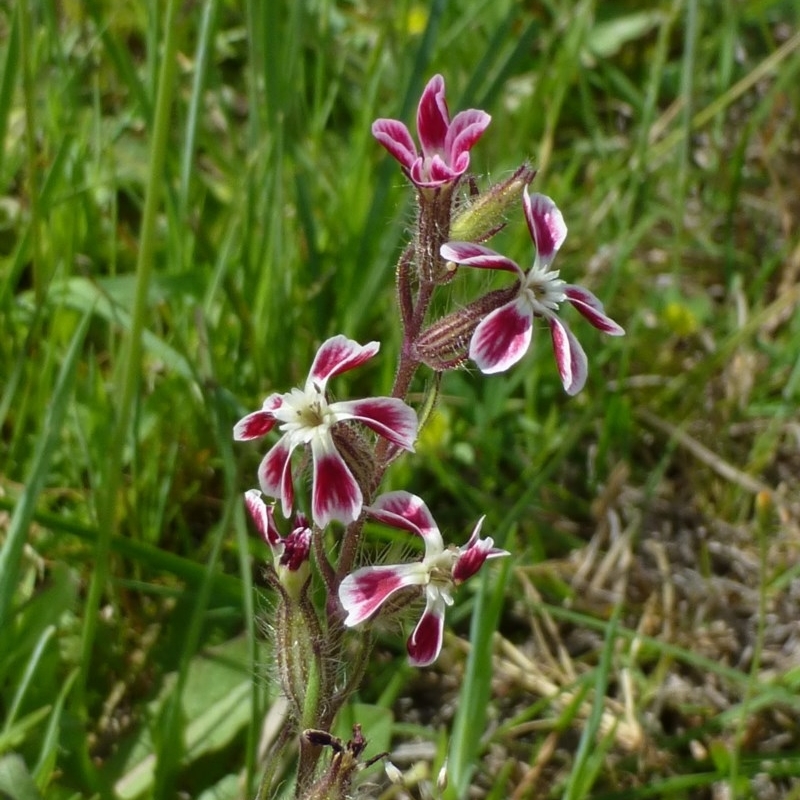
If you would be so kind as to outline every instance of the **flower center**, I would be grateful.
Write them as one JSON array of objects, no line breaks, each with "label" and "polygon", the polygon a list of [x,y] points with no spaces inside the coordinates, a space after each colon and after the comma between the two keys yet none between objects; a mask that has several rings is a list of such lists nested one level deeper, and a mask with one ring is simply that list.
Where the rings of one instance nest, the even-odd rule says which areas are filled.
[{"label": "flower center", "polygon": [[438,594],[449,606],[452,602],[452,593],[455,587],[452,575],[453,566],[457,555],[450,550],[446,550],[429,561],[428,568],[428,581],[425,592],[430,596]]},{"label": "flower center", "polygon": [[558,270],[551,271],[544,267],[534,267],[526,275],[521,291],[526,297],[535,311],[542,313],[557,311],[560,304],[567,298],[563,288],[567,284],[560,279]]},{"label": "flower center", "polygon": [[320,426],[324,423],[324,413],[323,408],[324,400],[316,399],[303,407],[296,409],[296,415],[298,424],[308,428]]},{"label": "flower center", "polygon": [[304,391],[297,388],[282,396],[283,402],[282,406],[275,411],[275,416],[281,422],[280,431],[297,436],[304,442],[308,442],[314,434],[326,430],[336,421],[323,394],[315,389]]}]

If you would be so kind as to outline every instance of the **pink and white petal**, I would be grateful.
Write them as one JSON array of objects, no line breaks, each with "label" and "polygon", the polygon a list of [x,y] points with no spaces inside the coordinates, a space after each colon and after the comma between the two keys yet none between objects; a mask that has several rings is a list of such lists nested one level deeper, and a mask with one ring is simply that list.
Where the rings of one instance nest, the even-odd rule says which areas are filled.
[{"label": "pink and white petal", "polygon": [[337,335],[326,340],[320,347],[313,362],[306,385],[307,391],[312,383],[319,391],[323,391],[328,379],[359,366],[373,357],[379,350],[381,344],[373,341],[363,346],[343,335]]},{"label": "pink and white petal", "polygon": [[274,552],[275,548],[281,545],[282,538],[274,521],[274,507],[264,503],[260,491],[253,489],[246,491],[244,496],[247,509],[261,536]]},{"label": "pink and white petal", "polygon": [[372,616],[389,597],[402,588],[415,585],[422,585],[427,579],[427,571],[419,562],[399,565],[387,565],[364,567],[346,576],[341,583],[339,589],[339,599],[347,615],[344,624],[349,627],[357,625]]},{"label": "pink and white petal", "polygon": [[407,174],[412,183],[416,186],[423,189],[432,189],[453,183],[462,174],[452,170],[441,157],[437,155],[427,159],[420,158],[416,160]]},{"label": "pink and white petal", "polygon": [[247,441],[262,437],[271,431],[275,425],[277,420],[274,415],[270,412],[262,410],[258,410],[247,415],[238,421],[233,428],[233,439],[236,441]]},{"label": "pink and white petal", "polygon": [[294,447],[289,445],[287,437],[284,436],[269,450],[260,463],[258,470],[258,477],[263,494],[269,497],[281,499],[282,510],[284,517],[288,517],[292,511],[294,492],[291,471],[291,457]]},{"label": "pink and white petal", "polygon": [[573,285],[565,285],[564,290],[568,300],[576,309],[583,316],[596,328],[602,332],[612,336],[621,336],[625,334],[625,330],[612,319],[606,315],[602,302],[591,292],[585,288]]},{"label": "pink and white petal", "polygon": [[456,584],[462,583],[477,572],[486,560],[493,558],[510,555],[510,552],[494,547],[493,538],[479,539],[479,532],[485,517],[482,517],[478,522],[467,544],[459,549],[459,555],[453,567],[452,576]]},{"label": "pink and white petal", "polygon": [[406,126],[401,121],[390,119],[377,119],[372,125],[372,133],[376,140],[406,169],[410,169],[417,158],[417,151],[416,146]]},{"label": "pink and white petal", "polygon": [[525,298],[517,298],[487,315],[476,328],[470,341],[469,356],[484,374],[493,374],[505,371],[519,361],[527,353],[532,337],[533,313]]},{"label": "pink and white petal", "polygon": [[411,182],[417,187],[430,188],[429,176],[428,175],[425,168],[425,162],[423,158],[419,157],[414,162],[411,167],[407,171],[407,175]]},{"label": "pink and white petal", "polygon": [[445,86],[443,77],[437,74],[430,79],[424,90],[419,103],[417,114],[417,132],[423,152],[426,156],[444,152],[444,147],[449,125],[449,112],[445,97]]},{"label": "pink and white petal", "polygon": [[406,450],[413,451],[418,429],[418,420],[416,411],[399,398],[379,397],[352,401],[341,401],[330,404],[329,410],[335,414],[338,420],[352,419],[360,422],[391,442]]},{"label": "pink and white petal", "polygon": [[399,490],[386,493],[378,497],[372,505],[365,507],[365,511],[373,518],[387,525],[401,529],[420,536],[426,543],[426,552],[429,547],[441,553],[444,549],[443,541],[435,521],[425,502],[419,497],[406,491]]},{"label": "pink and white petal", "polygon": [[485,519],[485,514],[477,522],[473,530],[467,543],[460,548],[460,552],[465,552],[474,546],[479,541],[479,537],[482,526]]},{"label": "pink and white petal", "polygon": [[523,208],[530,233],[536,245],[536,264],[542,266],[549,265],[566,238],[567,229],[560,211],[553,200],[545,195],[536,193],[530,196],[526,185],[523,195]]},{"label": "pink and white petal", "polygon": [[549,320],[552,343],[557,365],[565,391],[570,395],[575,395],[584,387],[588,373],[588,363],[586,355],[581,345],[566,325],[553,315]]},{"label": "pink and white petal", "polygon": [[330,440],[317,437],[311,441],[313,465],[312,516],[315,523],[323,529],[332,519],[347,524],[356,520],[362,511],[363,495],[358,483],[347,465]]},{"label": "pink and white petal", "polygon": [[423,178],[427,186],[432,187],[454,182],[460,176],[464,170],[460,172],[456,171],[444,159],[437,154],[428,160],[427,165],[427,178],[425,178],[424,170],[425,166],[424,161],[420,166],[420,174]]},{"label": "pink and white petal", "polygon": [[292,572],[298,571],[303,564],[308,561],[310,551],[312,536],[311,528],[305,527],[303,528],[296,528],[282,541],[280,549],[281,551],[279,557],[276,551],[273,551],[279,559],[279,564]]},{"label": "pink and white petal", "polygon": [[457,154],[450,160],[450,167],[454,175],[459,176],[463,175],[469,167],[470,161],[470,156],[469,151],[464,151]]},{"label": "pink and white petal", "polygon": [[445,145],[445,150],[450,164],[455,170],[457,159],[469,151],[482,135],[491,121],[490,115],[481,110],[469,109],[456,114],[448,128]]},{"label": "pink and white petal", "polygon": [[407,649],[410,663],[414,666],[422,667],[432,664],[438,657],[442,647],[445,610],[444,602],[440,601],[428,605],[407,642]]},{"label": "pink and white petal", "polygon": [[440,254],[445,260],[471,267],[489,269],[498,269],[518,273],[519,277],[524,277],[524,271],[512,260],[501,255],[490,248],[470,242],[458,241],[450,241],[440,246]]}]

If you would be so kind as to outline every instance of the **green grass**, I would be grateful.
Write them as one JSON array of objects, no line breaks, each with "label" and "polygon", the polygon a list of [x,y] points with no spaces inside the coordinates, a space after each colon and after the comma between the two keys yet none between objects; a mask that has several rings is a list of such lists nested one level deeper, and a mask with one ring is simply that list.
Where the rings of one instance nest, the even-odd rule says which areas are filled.
[{"label": "green grass", "polygon": [[[275,739],[281,720],[260,621],[270,603],[257,565],[268,555],[247,526],[240,502],[262,451],[231,442],[231,424],[269,393],[299,384],[320,341],[336,333],[382,342],[381,358],[335,390],[377,395],[388,390],[400,337],[393,309],[394,266],[413,217],[408,186],[368,130],[379,115],[413,121],[416,99],[430,74],[444,74],[451,108],[484,107],[494,118],[471,161],[480,186],[504,177],[528,157],[539,170],[534,186],[558,201],[570,231],[558,260],[564,278],[593,288],[629,335],[611,341],[569,316],[590,357],[590,382],[574,400],[563,395],[543,330],[525,362],[502,378],[485,379],[470,369],[445,375],[441,406],[414,454],[389,471],[390,486],[422,493],[449,540],[460,541],[483,513],[487,532],[515,554],[460,592],[441,660],[423,673],[406,668],[400,631],[386,631],[349,719],[362,722],[372,754],[389,749],[416,796],[448,764],[447,800],[486,798],[705,798],[726,785],[735,797],[800,797],[800,739],[797,734],[800,653],[789,645],[798,610],[797,408],[800,397],[800,247],[796,183],[800,58],[800,15],[792,2],[517,2],[460,0],[383,4],[315,2],[78,3],[24,0],[0,20],[0,429],[0,790],[14,798],[253,797],[263,769],[259,741]],[[532,252],[520,213],[491,244],[524,264]],[[466,276],[451,289],[457,304],[487,284],[485,277]],[[375,767],[366,782],[386,783]]]}]

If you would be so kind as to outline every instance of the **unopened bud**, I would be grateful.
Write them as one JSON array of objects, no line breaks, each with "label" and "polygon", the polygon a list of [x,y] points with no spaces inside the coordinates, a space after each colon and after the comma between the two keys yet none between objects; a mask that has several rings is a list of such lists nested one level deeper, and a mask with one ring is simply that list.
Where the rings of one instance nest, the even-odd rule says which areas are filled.
[{"label": "unopened bud", "polygon": [[505,223],[506,212],[520,200],[524,187],[532,181],[536,173],[527,163],[521,166],[507,179],[496,184],[475,199],[471,201],[455,216],[450,225],[449,238],[454,241],[482,242],[487,240],[501,229]]},{"label": "unopened bud", "polygon": [[304,710],[314,703],[319,693],[319,671],[314,646],[314,630],[307,623],[302,607],[298,602],[281,597],[276,609],[276,613],[273,621],[275,633],[275,659],[281,688],[291,704],[295,718],[302,720]]},{"label": "unopened bud", "polygon": [[422,362],[435,371],[440,372],[459,367],[467,358],[470,340],[480,321],[490,312],[510,301],[517,293],[519,287],[515,284],[510,287],[490,292],[462,308],[442,318],[423,331],[415,343],[417,356]]},{"label": "unopened bud", "polygon": [[330,430],[337,451],[342,457],[355,478],[364,495],[368,496],[372,490],[375,479],[375,460],[373,450],[363,435],[356,427],[341,423]]},{"label": "unopened bud", "polygon": [[285,537],[281,535],[274,518],[275,506],[265,504],[258,489],[245,492],[245,504],[263,539],[270,548],[273,558],[275,572],[271,573],[278,581],[286,593],[288,599],[298,602],[302,588],[306,585],[310,572],[309,555],[312,532],[307,519],[302,513],[296,513],[291,533]]},{"label": "unopened bud", "polygon": [[278,578],[290,598],[298,600],[310,574],[310,562],[309,557],[312,535],[312,531],[305,516],[297,513],[294,527],[290,534],[282,540],[282,553],[275,556],[275,566]]}]

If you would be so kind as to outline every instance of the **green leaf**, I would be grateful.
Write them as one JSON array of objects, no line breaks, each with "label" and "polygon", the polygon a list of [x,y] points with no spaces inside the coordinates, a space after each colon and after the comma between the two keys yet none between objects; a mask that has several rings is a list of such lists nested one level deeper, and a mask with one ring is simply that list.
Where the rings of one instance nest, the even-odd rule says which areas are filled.
[{"label": "green leaf", "polygon": [[634,13],[596,24],[589,32],[586,45],[588,52],[595,57],[603,59],[616,55],[627,43],[640,38],[658,26],[663,17],[663,13],[657,10]]},{"label": "green leaf", "polygon": [[238,800],[242,797],[241,782],[241,778],[239,775],[229,774],[213,786],[209,787],[208,789],[197,796],[197,800]]},{"label": "green leaf", "polygon": [[25,740],[29,731],[33,730],[43,720],[47,719],[52,710],[50,706],[45,706],[39,708],[34,711],[27,714],[3,730],[2,734],[0,734],[0,753],[20,746]]},{"label": "green leaf", "polygon": [[9,754],[0,758],[0,793],[7,800],[43,800],[22,758],[15,754]]},{"label": "green leaf", "polygon": [[[132,328],[131,306],[130,299],[136,283],[131,276],[120,276],[97,281],[82,277],[74,277],[53,286],[48,299],[57,307],[70,307],[87,314],[91,312],[113,324],[120,325],[129,333]],[[145,351],[162,362],[170,371],[187,379],[193,379],[193,371],[185,357],[150,330],[143,329],[142,340]],[[174,291],[191,294],[192,280],[186,276],[179,276],[169,280],[157,281],[151,289],[151,298],[155,301],[161,295],[168,295]]]},{"label": "green leaf", "polygon": [[[237,638],[194,658],[188,669],[180,710],[185,721],[184,766],[228,745],[250,722],[251,710],[248,698],[252,690],[253,675],[246,638]],[[156,760],[151,732],[143,727],[138,733],[127,760],[115,785],[115,791],[122,800],[138,797],[152,788],[155,776]],[[150,718],[157,720],[169,701],[177,681],[177,675],[171,673],[165,681],[159,699],[152,705]],[[114,764],[109,767],[115,770],[119,766]]]},{"label": "green leaf", "polygon": [[467,796],[469,784],[477,756],[483,743],[481,734],[485,730],[486,714],[490,699],[492,668],[492,652],[491,641],[497,625],[504,600],[511,559],[501,559],[497,564],[497,570],[484,570],[473,613],[470,637],[472,647],[467,660],[466,675],[459,697],[458,707],[452,733],[449,763],[449,784],[444,797],[461,798]]}]

